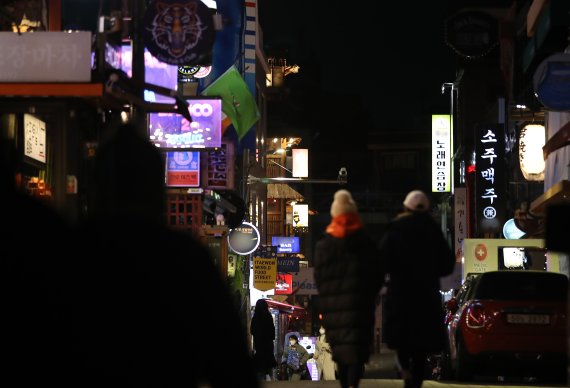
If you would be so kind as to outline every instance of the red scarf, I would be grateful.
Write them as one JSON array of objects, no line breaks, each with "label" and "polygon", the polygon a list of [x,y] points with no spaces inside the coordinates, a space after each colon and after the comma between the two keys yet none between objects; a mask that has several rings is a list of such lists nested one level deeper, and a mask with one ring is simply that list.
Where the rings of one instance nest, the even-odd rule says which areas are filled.
[{"label": "red scarf", "polygon": [[332,236],[338,238],[343,238],[352,233],[363,227],[362,221],[358,213],[344,213],[333,218],[330,224],[326,227],[326,232]]}]

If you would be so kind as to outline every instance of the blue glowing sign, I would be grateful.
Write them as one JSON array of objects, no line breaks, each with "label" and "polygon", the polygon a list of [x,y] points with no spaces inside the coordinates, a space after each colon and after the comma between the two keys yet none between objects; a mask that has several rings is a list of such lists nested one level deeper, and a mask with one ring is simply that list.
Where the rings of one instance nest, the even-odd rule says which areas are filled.
[{"label": "blue glowing sign", "polygon": [[272,239],[272,245],[277,247],[277,253],[300,253],[300,242],[299,237],[277,237],[273,236]]}]

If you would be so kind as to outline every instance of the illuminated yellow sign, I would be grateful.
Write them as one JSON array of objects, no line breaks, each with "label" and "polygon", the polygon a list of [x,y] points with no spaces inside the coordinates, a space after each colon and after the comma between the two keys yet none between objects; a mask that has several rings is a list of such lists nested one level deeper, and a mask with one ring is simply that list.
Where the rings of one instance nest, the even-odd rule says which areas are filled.
[{"label": "illuminated yellow sign", "polygon": [[270,258],[254,257],[253,262],[253,287],[261,291],[266,291],[274,289],[276,285],[277,267],[277,258]]}]

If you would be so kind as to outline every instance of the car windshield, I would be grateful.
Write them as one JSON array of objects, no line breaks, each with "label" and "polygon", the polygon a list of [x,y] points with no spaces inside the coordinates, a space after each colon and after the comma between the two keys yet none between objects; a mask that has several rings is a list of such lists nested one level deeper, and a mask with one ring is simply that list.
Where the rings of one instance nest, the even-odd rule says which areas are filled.
[{"label": "car windshield", "polygon": [[561,274],[546,272],[516,271],[501,271],[499,272],[489,272],[480,276],[475,287],[474,294],[475,299],[525,300],[539,300],[562,301],[567,300],[568,282],[568,278]]}]

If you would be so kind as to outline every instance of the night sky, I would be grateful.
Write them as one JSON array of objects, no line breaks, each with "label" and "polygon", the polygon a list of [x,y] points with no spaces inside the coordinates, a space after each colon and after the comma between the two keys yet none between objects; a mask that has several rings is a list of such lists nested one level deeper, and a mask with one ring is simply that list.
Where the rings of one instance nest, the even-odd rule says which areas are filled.
[{"label": "night sky", "polygon": [[[453,50],[445,44],[444,23],[449,13],[447,8],[448,0],[428,2],[363,2],[296,0],[277,2],[273,0],[258,0],[259,20],[263,33],[263,46],[268,56],[275,54],[286,58],[289,64],[300,65],[300,73],[286,76],[286,86],[291,90],[288,99],[269,106],[269,136],[276,131],[282,135],[302,127],[309,135],[312,143],[305,142],[300,145],[311,147],[310,175],[317,178],[336,178],[339,166],[347,166],[349,174],[349,183],[346,187],[364,202],[371,188],[380,186],[390,191],[389,183],[377,182],[371,174],[374,167],[373,154],[367,150],[368,132],[425,132],[429,141],[431,130],[431,114],[449,114],[450,106],[449,92],[441,93],[441,83],[454,81],[456,77],[456,59]],[[327,212],[333,192],[340,187],[333,185],[314,185],[313,190],[313,204],[320,212]],[[417,184],[409,181],[408,188]],[[404,175],[401,179],[413,179]]]},{"label": "night sky", "polygon": [[[300,74],[287,76],[287,84],[292,90],[293,97],[312,100],[321,99],[321,115],[330,114],[334,117],[339,111],[339,104],[345,104],[366,116],[363,123],[369,131],[430,128],[431,113],[446,113],[449,109],[449,97],[441,94],[441,84],[455,80],[455,60],[452,50],[444,44],[444,22],[447,12],[446,1],[424,2],[360,2],[301,0],[278,2],[271,0],[259,0],[259,18],[264,37],[264,47],[267,53],[284,52],[289,64],[297,64],[301,67]],[[293,104],[293,108],[305,109],[308,104]],[[311,117],[311,113],[301,112],[301,118]],[[340,121],[336,117],[330,125]]]}]

